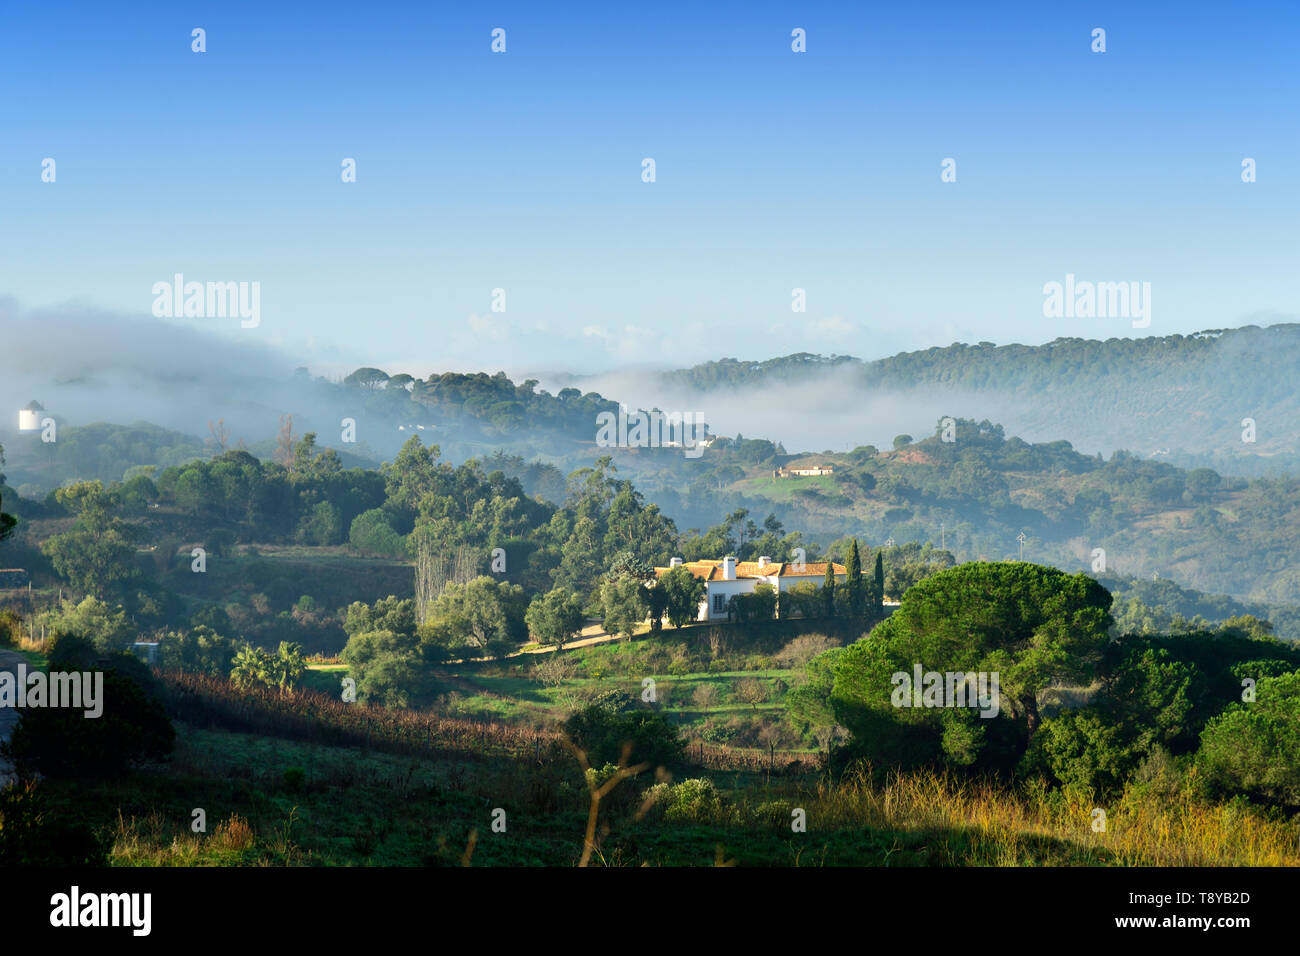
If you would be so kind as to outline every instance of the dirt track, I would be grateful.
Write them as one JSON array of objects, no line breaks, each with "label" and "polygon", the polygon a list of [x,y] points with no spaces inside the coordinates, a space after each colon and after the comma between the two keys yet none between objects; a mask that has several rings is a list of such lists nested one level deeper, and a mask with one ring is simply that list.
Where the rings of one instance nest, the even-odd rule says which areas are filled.
[{"label": "dirt track", "polygon": [[[0,743],[7,740],[18,720],[19,714],[16,707],[0,707]],[[15,652],[7,651],[0,651],[0,671],[7,671],[16,674],[17,664],[25,662],[25,658]],[[12,768],[0,757],[0,788],[10,782],[12,778]]]}]

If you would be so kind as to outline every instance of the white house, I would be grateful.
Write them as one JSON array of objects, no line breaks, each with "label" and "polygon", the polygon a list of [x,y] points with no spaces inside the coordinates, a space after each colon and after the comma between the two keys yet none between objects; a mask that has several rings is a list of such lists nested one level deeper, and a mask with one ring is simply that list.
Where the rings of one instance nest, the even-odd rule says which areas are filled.
[{"label": "white house", "polygon": [[780,478],[785,478],[793,476],[800,477],[814,477],[834,474],[834,467],[830,464],[801,464],[788,467],[779,467],[773,472],[773,477]]},{"label": "white house", "polygon": [[[696,578],[704,581],[706,589],[697,619],[702,622],[728,619],[728,601],[734,595],[750,593],[760,584],[769,584],[780,594],[803,582],[810,582],[819,587],[824,580],[827,566],[826,562],[806,562],[798,567],[792,562],[772,562],[766,555],[753,562],[738,562],[735,557],[729,556],[719,560],[705,560],[684,562],[679,558],[673,558],[669,567],[658,567],[654,569],[657,578],[675,567],[684,566]],[[845,582],[848,573],[844,565],[835,563],[833,572],[837,586]]]}]

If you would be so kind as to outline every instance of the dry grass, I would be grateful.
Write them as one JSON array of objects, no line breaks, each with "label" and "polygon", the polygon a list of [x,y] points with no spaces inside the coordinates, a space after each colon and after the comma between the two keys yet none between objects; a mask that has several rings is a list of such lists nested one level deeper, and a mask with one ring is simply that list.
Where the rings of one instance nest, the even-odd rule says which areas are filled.
[{"label": "dry grass", "polygon": [[260,839],[245,818],[234,814],[218,824],[210,835],[183,831],[176,821],[155,810],[141,817],[124,818],[119,811],[116,827],[111,834],[110,866],[134,866],[287,865],[310,863],[309,854],[302,854],[290,838],[296,818],[292,812],[282,828],[269,839]]},{"label": "dry grass", "polygon": [[198,834],[179,834],[175,832],[175,823],[155,810],[142,817],[124,818],[119,811],[117,824],[112,836],[112,848],[109,854],[110,865],[119,866],[194,866],[200,863],[203,850],[203,836]]},{"label": "dry grass", "polygon": [[50,644],[49,639],[33,639],[19,633],[16,647],[21,651],[38,654],[42,657],[47,657]]},{"label": "dry grass", "polygon": [[1068,841],[1096,856],[1096,862],[1151,866],[1300,866],[1300,824],[1270,819],[1237,803],[1207,804],[1190,794],[1159,794],[1130,788],[1114,805],[1100,807],[1106,812],[1105,831],[1093,831],[1094,802],[1076,795],[1040,790],[1019,794],[992,782],[972,782],[939,773],[892,774],[883,785],[874,785],[865,771],[836,785],[820,783],[809,811],[826,825],[906,830],[974,830],[988,839],[980,842],[995,848],[988,860],[952,859],[951,864],[1022,865],[1039,855],[1035,845],[1044,839]]},{"label": "dry grass", "polygon": [[228,850],[241,851],[253,846],[254,840],[253,830],[245,819],[237,815],[232,815],[229,819],[219,824],[213,834],[212,839],[218,846]]},{"label": "dry grass", "polygon": [[[690,821],[645,819],[635,837],[649,846],[662,838],[676,864],[700,865],[698,852],[682,848],[695,839],[751,848],[744,865],[817,865],[815,857],[787,859],[788,843],[772,834],[789,830],[791,807],[805,808],[811,831],[822,835],[822,858],[840,844],[854,848],[840,854],[836,864],[959,866],[1300,866],[1300,819],[1289,821],[1238,801],[1215,804],[1198,794],[1192,774],[1131,786],[1120,799],[1100,806],[1106,812],[1105,830],[1093,831],[1095,803],[1087,797],[1030,785],[1016,790],[1003,783],[934,772],[894,773],[879,783],[867,769],[841,779],[742,789]],[[408,758],[325,749],[338,763],[320,762],[314,774],[327,785],[302,794],[304,819],[313,822],[308,850],[294,844],[297,808],[280,817],[231,815],[204,834],[190,833],[190,818],[173,810],[118,819],[111,830],[113,866],[266,866],[366,862],[376,850],[375,843],[340,843],[336,836],[353,832],[345,823],[359,805],[382,817],[401,818],[410,800],[425,790],[463,797],[446,805],[455,820],[448,827],[413,825],[387,839],[390,853],[412,860],[448,836],[460,846],[481,818],[480,806],[515,805],[540,829],[518,857],[496,854],[488,865],[569,865],[579,858],[553,854],[555,843],[582,847],[596,863],[606,859],[589,817],[585,842],[577,809],[585,796],[566,766],[515,759],[486,764],[438,762],[439,771],[430,777]],[[214,762],[207,750],[178,755],[176,770],[189,777],[204,765],[215,779],[256,779],[238,771],[250,763],[279,768],[287,760],[302,761],[298,745],[264,740],[249,744],[220,732],[202,731],[223,747],[228,760]],[[352,790],[357,774],[377,785],[382,794]],[[636,861],[659,859],[650,849]],[[615,821],[615,830],[633,823]]]}]

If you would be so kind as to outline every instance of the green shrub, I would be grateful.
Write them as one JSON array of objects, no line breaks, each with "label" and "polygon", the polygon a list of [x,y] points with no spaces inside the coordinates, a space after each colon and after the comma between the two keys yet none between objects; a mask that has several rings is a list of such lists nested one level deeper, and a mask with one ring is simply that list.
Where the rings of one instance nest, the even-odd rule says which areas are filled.
[{"label": "green shrub", "polygon": [[748,815],[752,822],[764,826],[775,826],[788,828],[792,818],[792,804],[788,802],[776,801],[767,801],[756,805],[748,809]]},{"label": "green shrub", "polygon": [[735,742],[742,729],[741,721],[733,720],[724,722],[706,721],[699,729],[699,736],[707,742],[724,745],[728,745]]},{"label": "green shrub", "polygon": [[565,723],[564,731],[578,748],[585,752],[590,767],[620,763],[626,746],[631,747],[627,760],[628,766],[647,762],[653,767],[679,765],[683,758],[684,745],[675,727],[658,712],[640,705],[639,701],[619,692],[606,692],[572,715]]},{"label": "green shrub", "polygon": [[16,782],[0,789],[0,867],[23,866],[107,866],[105,848],[90,826],[61,814],[51,814],[37,783],[29,780]]},{"label": "green shrub", "polygon": [[[602,816],[626,818],[638,812],[643,802],[643,790],[637,783],[636,778],[622,780],[604,793],[600,801],[600,812]],[[588,786],[583,802],[589,801],[591,792],[602,787],[619,774],[620,769],[616,764],[608,763],[602,766],[589,768],[586,773]]]},{"label": "green shrub", "polygon": [[376,508],[361,513],[352,521],[349,531],[349,541],[353,548],[364,553],[396,557],[404,556],[406,549],[406,541],[390,524],[387,514],[381,509]]},{"label": "green shrub", "polygon": [[1288,807],[1300,807],[1300,671],[1260,679],[1255,688],[1256,700],[1230,705],[1224,713],[1208,722],[1201,736],[1201,748],[1197,755],[1197,764],[1204,770],[1211,785],[1224,792],[1244,794],[1252,798]]},{"label": "green shrub", "polygon": [[673,784],[658,784],[651,792],[654,797],[654,802],[666,821],[682,823],[725,823],[732,817],[732,807],[708,778],[692,778]]},{"label": "green shrub", "polygon": [[1153,798],[1167,805],[1177,801],[1186,795],[1205,799],[1203,782],[1193,767],[1189,773],[1190,757],[1174,758],[1163,747],[1157,747],[1136,769],[1131,776],[1128,793],[1138,800]]},{"label": "green shrub", "polygon": [[25,776],[37,772],[52,777],[108,776],[120,773],[138,761],[164,758],[172,752],[175,734],[164,707],[160,686],[145,665],[128,654],[117,654],[100,664],[90,643],[77,638],[63,637],[55,642],[48,657],[50,672],[102,671],[101,716],[89,719],[83,709],[45,707],[24,709],[9,742],[0,749]]},{"label": "green shrub", "polygon": [[234,548],[235,536],[233,532],[224,528],[219,528],[208,533],[204,539],[203,546],[208,556],[223,557],[228,556]]},{"label": "green shrub", "polygon": [[1128,737],[1123,726],[1095,708],[1066,711],[1043,722],[1021,764],[1021,772],[1044,775],[1069,789],[1104,797],[1118,793],[1143,756]]},{"label": "green shrub", "polygon": [[17,640],[21,633],[21,622],[17,614],[9,609],[0,609],[0,647],[17,646]]}]

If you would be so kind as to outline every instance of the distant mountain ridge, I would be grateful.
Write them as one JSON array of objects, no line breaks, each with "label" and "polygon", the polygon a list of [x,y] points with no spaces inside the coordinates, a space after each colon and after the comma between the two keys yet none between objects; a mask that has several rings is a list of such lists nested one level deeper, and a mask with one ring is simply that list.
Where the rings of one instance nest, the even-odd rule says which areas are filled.
[{"label": "distant mountain ridge", "polygon": [[[990,406],[954,408],[953,413],[973,418],[992,417],[1029,442],[1068,438],[1076,447],[1090,452],[1122,449],[1146,456],[1158,454],[1183,467],[1209,466],[1223,472],[1250,476],[1300,472],[1300,389],[1295,385],[1300,366],[1300,324],[1292,323],[1130,339],[1060,338],[1041,346],[956,343],[870,361],[847,356],[798,353],[760,362],[724,359],[662,374],[663,383],[705,391],[819,383],[829,369],[848,372],[850,381],[869,391],[949,390]],[[1255,442],[1243,442],[1244,418],[1255,421]]]}]

